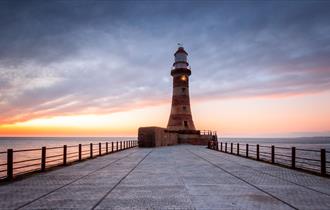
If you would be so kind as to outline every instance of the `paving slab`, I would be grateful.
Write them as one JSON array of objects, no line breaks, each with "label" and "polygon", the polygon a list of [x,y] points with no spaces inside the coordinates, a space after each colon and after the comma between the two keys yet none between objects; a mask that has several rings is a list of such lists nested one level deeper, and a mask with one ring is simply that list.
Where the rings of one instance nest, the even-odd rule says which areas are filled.
[{"label": "paving slab", "polygon": [[330,179],[316,176],[293,170],[207,149],[203,146],[179,145],[175,146],[156,148],[135,148],[85,161],[74,165],[43,173],[38,174],[22,180],[0,186],[0,209],[254,209],[330,209]]}]

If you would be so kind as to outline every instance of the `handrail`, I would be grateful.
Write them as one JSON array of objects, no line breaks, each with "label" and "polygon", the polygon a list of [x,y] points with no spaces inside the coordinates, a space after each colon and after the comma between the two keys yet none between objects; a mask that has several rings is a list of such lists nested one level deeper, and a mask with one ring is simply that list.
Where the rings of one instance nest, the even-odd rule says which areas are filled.
[{"label": "handrail", "polygon": [[277,150],[278,149],[290,150],[292,148],[282,147],[276,146]]},{"label": "handrail", "polygon": [[47,147],[47,150],[62,149],[63,149],[63,146],[58,146],[60,147]]},{"label": "handrail", "polygon": [[57,158],[59,159],[55,159],[47,161],[45,162],[48,163],[59,161],[62,161],[64,159],[61,158]]},{"label": "handrail", "polygon": [[305,160],[317,162],[321,162],[320,161],[316,159],[306,158],[300,157],[296,157],[296,159]]},{"label": "handrail", "polygon": [[[17,150],[9,149],[6,151],[0,151],[0,155],[7,155],[7,159],[5,163],[1,163],[0,166],[7,166],[6,169],[0,170],[0,181],[7,180],[12,180],[18,176],[29,173],[37,171],[43,172],[47,169],[59,166],[63,166],[68,165],[72,163],[109,154],[138,146],[137,140],[127,140],[123,141],[108,142],[96,143],[85,144],[71,145],[67,145],[52,147],[46,147],[27,149],[21,149]],[[23,159],[19,158],[17,161],[15,154],[23,152],[34,152],[38,150],[38,154],[32,153],[33,158],[27,159]],[[30,168],[32,167],[36,167],[32,170],[23,170],[26,168]],[[51,151],[50,155],[47,155],[47,151]],[[28,164],[22,164],[29,162]]]},{"label": "handrail", "polygon": [[258,147],[265,148],[271,148],[271,146],[261,145]]},{"label": "handrail", "polygon": [[25,165],[13,168],[15,170],[25,168],[29,168],[33,166],[40,166],[40,165],[38,162],[37,164]]},{"label": "handrail", "polygon": [[33,161],[41,160],[41,158],[33,158],[35,159],[30,159],[18,161],[12,162],[15,164],[23,163]]},{"label": "handrail", "polygon": [[[208,145],[208,148],[229,154],[231,154],[248,158],[273,164],[289,167],[293,169],[298,169],[309,172],[318,174],[322,176],[330,177],[330,171],[328,170],[330,161],[327,161],[327,156],[330,152],[323,149],[318,150],[310,149],[302,149],[294,147],[290,147],[261,145],[258,144],[256,145],[236,143],[220,142],[211,140]],[[315,159],[315,155],[319,155],[319,159]],[[302,150],[305,153],[300,154]]]},{"label": "handrail", "polygon": [[63,154],[57,154],[59,155],[46,156],[46,158],[51,158],[63,156]]},{"label": "handrail", "polygon": [[37,151],[41,151],[41,149],[40,148],[37,148],[33,149],[26,149],[16,150],[12,151],[16,153],[17,152],[26,152]]},{"label": "handrail", "polygon": [[319,152],[319,150],[307,149],[303,149],[299,148],[299,150],[297,147],[297,151],[301,151],[314,152]]}]

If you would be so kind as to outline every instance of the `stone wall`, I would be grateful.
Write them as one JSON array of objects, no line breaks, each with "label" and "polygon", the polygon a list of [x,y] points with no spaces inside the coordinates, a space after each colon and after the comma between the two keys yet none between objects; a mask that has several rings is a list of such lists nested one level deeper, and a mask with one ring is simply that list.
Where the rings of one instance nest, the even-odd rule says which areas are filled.
[{"label": "stone wall", "polygon": [[154,147],[167,146],[179,144],[205,145],[207,145],[208,141],[212,140],[213,135],[200,135],[200,131],[187,132],[183,131],[182,133],[174,131],[171,131],[167,129],[159,127],[141,127],[138,131],[138,137],[139,147]]},{"label": "stone wall", "polygon": [[208,143],[208,141],[212,140],[212,135],[208,135],[192,134],[178,134],[179,144],[184,144],[201,145],[207,145]]},{"label": "stone wall", "polygon": [[178,144],[178,137],[177,133],[169,132],[167,132],[165,128],[157,127],[140,127],[138,131],[138,138],[139,146],[142,147],[152,147],[167,146],[174,145]]}]

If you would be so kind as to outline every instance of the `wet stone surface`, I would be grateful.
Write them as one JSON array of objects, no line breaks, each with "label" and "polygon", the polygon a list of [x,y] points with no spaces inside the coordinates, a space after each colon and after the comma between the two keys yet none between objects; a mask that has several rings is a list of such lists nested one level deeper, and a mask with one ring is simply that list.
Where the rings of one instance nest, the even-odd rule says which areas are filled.
[{"label": "wet stone surface", "polygon": [[176,146],[148,149],[135,148],[100,157],[77,164],[44,173],[38,174],[22,180],[0,186],[0,209],[254,209],[330,209],[330,179],[320,177],[227,154],[209,150],[201,146],[180,145]]}]

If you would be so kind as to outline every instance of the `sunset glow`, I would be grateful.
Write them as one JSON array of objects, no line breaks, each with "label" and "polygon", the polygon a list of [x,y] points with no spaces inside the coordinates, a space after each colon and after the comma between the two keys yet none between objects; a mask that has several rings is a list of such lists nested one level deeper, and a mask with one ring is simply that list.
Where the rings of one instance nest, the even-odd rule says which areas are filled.
[{"label": "sunset glow", "polygon": [[[313,136],[319,134],[327,135],[330,123],[330,91],[317,94],[300,95],[288,97],[256,97],[250,98],[206,100],[199,101],[193,98],[193,115],[198,129],[210,129],[218,131],[220,136],[237,137],[252,137]],[[17,123],[1,125],[0,130],[1,135],[16,136],[85,136],[136,136],[138,127],[152,125],[163,127],[167,124],[170,103],[143,107],[111,114],[63,116],[53,116],[46,118],[39,118]]]}]

